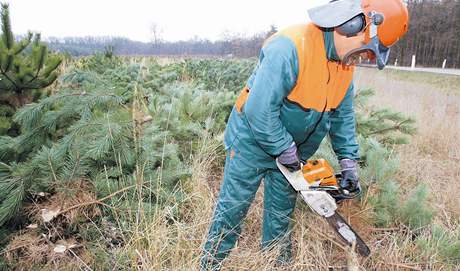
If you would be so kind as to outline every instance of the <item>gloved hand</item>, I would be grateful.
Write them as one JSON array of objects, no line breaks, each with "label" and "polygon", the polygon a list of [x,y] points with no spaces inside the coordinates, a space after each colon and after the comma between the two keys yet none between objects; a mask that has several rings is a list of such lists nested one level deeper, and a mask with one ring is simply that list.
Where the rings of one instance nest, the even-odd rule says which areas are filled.
[{"label": "gloved hand", "polygon": [[292,172],[297,171],[301,169],[301,165],[298,153],[297,152],[297,148],[295,144],[295,142],[293,142],[290,147],[283,152],[282,152],[278,158],[278,162],[285,166],[288,170]]},{"label": "gloved hand", "polygon": [[342,171],[341,170],[342,178],[339,184],[341,188],[353,194],[359,195],[361,192],[361,188],[358,177],[357,166],[357,161],[356,161],[349,159],[343,159],[339,161]]}]

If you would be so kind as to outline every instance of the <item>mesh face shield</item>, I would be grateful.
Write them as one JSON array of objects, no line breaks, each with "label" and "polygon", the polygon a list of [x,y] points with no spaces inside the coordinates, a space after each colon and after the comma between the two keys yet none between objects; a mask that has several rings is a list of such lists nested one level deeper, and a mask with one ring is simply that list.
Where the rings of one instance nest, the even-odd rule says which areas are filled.
[{"label": "mesh face shield", "polygon": [[375,59],[378,69],[382,70],[388,62],[390,52],[390,48],[383,46],[376,35],[365,45],[359,48],[352,50],[345,55],[343,61],[344,65],[351,65],[355,64],[359,62],[359,57],[363,55],[363,54],[367,54],[367,58],[374,60]]},{"label": "mesh face shield", "polygon": [[382,70],[388,62],[390,52],[390,48],[383,45],[380,41],[377,31],[377,27],[383,23],[384,19],[383,15],[379,13],[374,12],[370,12],[367,16],[369,22],[369,26],[366,30],[366,38],[367,44],[363,46],[353,50],[349,52],[344,56],[343,63],[347,65],[351,65],[356,63],[357,58],[363,54],[367,54],[368,59],[375,59],[378,69]]}]

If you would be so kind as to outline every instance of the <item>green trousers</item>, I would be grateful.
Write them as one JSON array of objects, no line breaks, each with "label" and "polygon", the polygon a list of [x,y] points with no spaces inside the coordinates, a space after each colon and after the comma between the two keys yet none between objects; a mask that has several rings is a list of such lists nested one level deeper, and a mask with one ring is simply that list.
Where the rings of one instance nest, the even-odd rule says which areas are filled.
[{"label": "green trousers", "polygon": [[254,198],[262,179],[264,180],[264,209],[263,220],[262,249],[268,249],[277,246],[280,250],[279,262],[289,262],[291,258],[290,223],[296,200],[297,193],[291,186],[278,169],[264,169],[256,168],[238,152],[227,155],[224,172],[224,177],[207,240],[204,247],[201,262],[201,270],[219,270],[222,262],[234,246],[241,232],[241,224]]}]

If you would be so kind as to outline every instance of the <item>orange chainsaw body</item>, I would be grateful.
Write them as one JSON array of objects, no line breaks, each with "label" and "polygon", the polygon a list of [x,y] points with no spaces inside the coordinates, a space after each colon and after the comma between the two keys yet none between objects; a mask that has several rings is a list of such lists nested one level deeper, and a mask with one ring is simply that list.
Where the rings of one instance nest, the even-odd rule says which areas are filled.
[{"label": "orange chainsaw body", "polygon": [[302,173],[306,181],[310,184],[320,181],[320,186],[338,186],[337,178],[335,176],[333,168],[330,165],[325,159],[319,159],[315,160],[308,160],[306,164],[302,168]]}]

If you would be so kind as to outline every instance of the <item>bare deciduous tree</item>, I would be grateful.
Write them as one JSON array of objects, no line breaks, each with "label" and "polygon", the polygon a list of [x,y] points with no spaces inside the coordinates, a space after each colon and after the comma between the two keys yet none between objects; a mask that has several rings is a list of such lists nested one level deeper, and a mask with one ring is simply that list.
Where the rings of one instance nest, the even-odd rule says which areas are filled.
[{"label": "bare deciduous tree", "polygon": [[163,42],[163,29],[156,23],[152,23],[150,27],[150,31],[152,35],[151,38],[152,38],[151,40],[153,44],[154,47],[156,47]]}]

